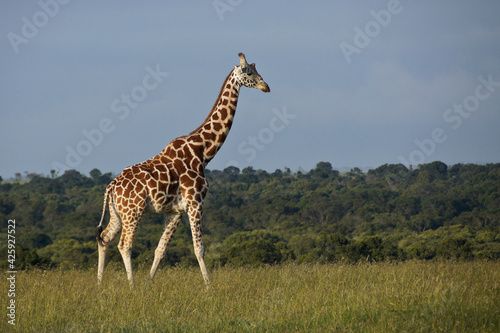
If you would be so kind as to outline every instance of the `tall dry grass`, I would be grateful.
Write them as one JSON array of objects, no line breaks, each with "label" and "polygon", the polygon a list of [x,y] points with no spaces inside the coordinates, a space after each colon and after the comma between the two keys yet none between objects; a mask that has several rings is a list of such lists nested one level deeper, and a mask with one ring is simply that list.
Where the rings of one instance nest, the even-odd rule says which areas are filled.
[{"label": "tall dry grass", "polygon": [[[500,332],[500,262],[479,261],[466,263],[448,262],[414,262],[347,265],[340,264],[322,265],[289,265],[255,268],[222,268],[211,271],[212,287],[206,291],[199,269],[166,269],[159,271],[152,285],[146,287],[147,269],[140,269],[136,275],[137,288],[129,290],[124,270],[106,269],[104,286],[96,287],[96,270],[82,271],[77,270],[27,271],[17,273],[16,326],[8,325],[4,314],[1,326],[1,331],[34,332],[289,332],[297,331],[320,332],[359,332]],[[7,293],[3,291],[0,298],[3,305],[7,302]]]}]

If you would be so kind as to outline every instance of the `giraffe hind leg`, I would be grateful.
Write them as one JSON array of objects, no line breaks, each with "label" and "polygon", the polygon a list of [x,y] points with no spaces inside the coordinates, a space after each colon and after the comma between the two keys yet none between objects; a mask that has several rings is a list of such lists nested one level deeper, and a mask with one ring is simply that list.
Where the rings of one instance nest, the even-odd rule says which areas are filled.
[{"label": "giraffe hind leg", "polygon": [[135,287],[134,286],[134,279],[132,265],[132,246],[134,237],[139,223],[141,219],[142,213],[137,213],[127,218],[125,216],[122,225],[123,223],[123,228],[118,246],[119,251],[122,256],[127,274],[128,280],[131,288]]},{"label": "giraffe hind leg", "polygon": [[103,230],[102,226],[97,227],[97,233],[96,237],[98,242],[98,251],[99,255],[98,264],[98,274],[97,276],[98,280],[98,284],[102,283],[104,273],[107,249],[108,249],[110,244],[116,236],[121,229],[121,221],[117,214],[110,203],[110,220],[107,227]]}]

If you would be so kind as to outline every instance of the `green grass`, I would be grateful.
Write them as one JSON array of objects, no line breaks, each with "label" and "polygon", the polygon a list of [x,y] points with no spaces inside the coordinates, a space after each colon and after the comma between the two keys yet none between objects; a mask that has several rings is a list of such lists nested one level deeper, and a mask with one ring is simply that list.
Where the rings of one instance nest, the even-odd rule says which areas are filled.
[{"label": "green grass", "polygon": [[[322,265],[288,265],[254,268],[223,268],[211,270],[212,286],[210,290],[205,289],[199,269],[164,269],[159,271],[153,284],[145,287],[147,269],[137,270],[135,290],[129,290],[124,270],[108,268],[105,273],[105,281],[101,289],[96,286],[96,270],[25,271],[17,273],[16,292],[16,326],[7,325],[4,313],[0,331],[35,332],[247,332],[333,332],[500,332],[500,262],[477,261],[464,263],[450,262],[414,262],[347,265],[340,264]],[[5,313],[8,298],[6,291],[1,293],[0,300]]]}]

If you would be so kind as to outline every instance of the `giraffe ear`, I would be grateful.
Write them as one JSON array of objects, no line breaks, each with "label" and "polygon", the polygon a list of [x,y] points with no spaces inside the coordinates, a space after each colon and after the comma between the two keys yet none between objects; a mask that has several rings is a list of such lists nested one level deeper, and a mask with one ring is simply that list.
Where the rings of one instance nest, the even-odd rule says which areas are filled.
[{"label": "giraffe ear", "polygon": [[245,55],[243,53],[239,53],[238,55],[240,59],[240,65],[243,69],[244,68],[248,66],[248,64],[246,60]]}]

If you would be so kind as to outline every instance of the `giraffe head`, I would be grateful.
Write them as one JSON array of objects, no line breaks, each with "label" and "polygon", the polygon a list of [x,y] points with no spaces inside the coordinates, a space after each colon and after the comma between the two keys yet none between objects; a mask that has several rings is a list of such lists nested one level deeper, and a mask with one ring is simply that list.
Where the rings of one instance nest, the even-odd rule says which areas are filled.
[{"label": "giraffe head", "polygon": [[255,62],[250,65],[247,62],[244,54],[239,52],[240,62],[240,66],[235,66],[234,70],[241,84],[247,87],[259,89],[265,92],[270,92],[270,88],[257,71],[255,67]]}]

